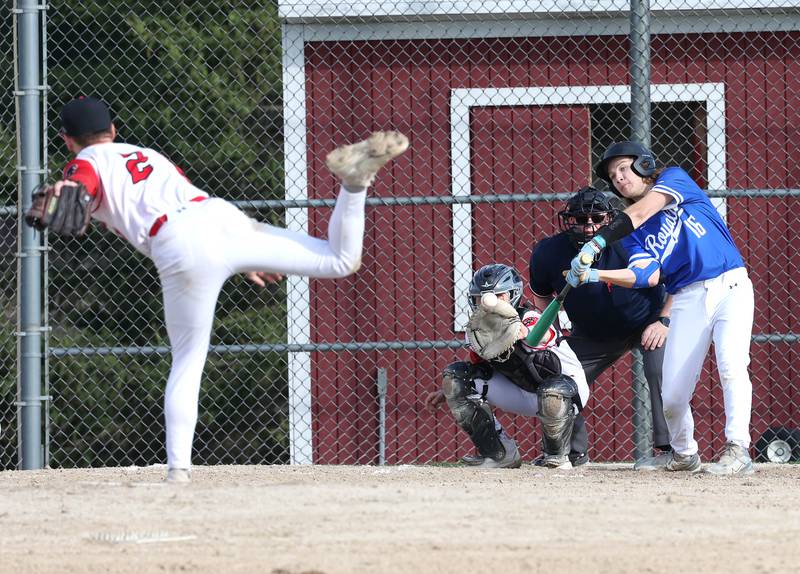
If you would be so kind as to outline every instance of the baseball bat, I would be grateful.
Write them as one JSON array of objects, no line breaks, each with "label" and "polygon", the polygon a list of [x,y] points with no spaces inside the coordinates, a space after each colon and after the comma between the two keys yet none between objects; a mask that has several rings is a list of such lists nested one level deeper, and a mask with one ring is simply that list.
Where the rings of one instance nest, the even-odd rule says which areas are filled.
[{"label": "baseball bat", "polygon": [[[526,344],[532,347],[536,347],[557,317],[565,298],[570,291],[572,287],[568,282],[554,300],[549,303],[536,323],[529,332],[526,337]],[[591,255],[587,253],[582,253],[580,261],[586,265],[591,265],[593,259]]]}]

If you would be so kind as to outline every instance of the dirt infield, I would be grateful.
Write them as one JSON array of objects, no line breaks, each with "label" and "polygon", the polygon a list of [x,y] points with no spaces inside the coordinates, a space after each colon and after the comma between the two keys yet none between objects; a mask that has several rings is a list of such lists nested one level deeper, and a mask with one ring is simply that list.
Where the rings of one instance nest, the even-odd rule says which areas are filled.
[{"label": "dirt infield", "polygon": [[796,572],[800,533],[800,465],[760,465],[754,476],[722,479],[706,475],[645,474],[632,472],[630,465],[589,465],[573,471],[547,471],[525,464],[522,469],[482,471],[457,467],[229,466],[196,468],[192,485],[176,486],[162,483],[163,467],[1,472],[0,477],[0,573],[141,573],[188,572],[292,574],[474,572],[533,573],[591,573],[688,572],[763,573]]}]

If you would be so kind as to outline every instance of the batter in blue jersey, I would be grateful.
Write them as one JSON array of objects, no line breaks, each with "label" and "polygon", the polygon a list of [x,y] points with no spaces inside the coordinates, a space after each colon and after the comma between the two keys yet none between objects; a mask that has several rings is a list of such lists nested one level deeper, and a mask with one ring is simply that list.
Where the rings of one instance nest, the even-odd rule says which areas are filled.
[{"label": "batter in blue jersey", "polygon": [[[682,168],[659,168],[652,152],[637,142],[627,141],[611,145],[596,168],[596,175],[609,183],[613,192],[629,201],[629,206],[599,231],[572,261],[567,280],[573,287],[600,281],[636,288],[651,287],[663,281],[672,297],[670,334],[665,345],[662,384],[662,402],[673,451],[637,461],[635,469],[695,472],[702,470],[690,404],[706,356],[713,341],[722,386],[726,417],[725,446],[717,462],[706,467],[704,471],[718,475],[747,474],[755,472],[748,451],[750,444],[749,428],[752,406],[752,385],[747,371],[754,310],[753,288],[742,259],[725,224],[706,195]],[[596,258],[607,245],[621,238],[630,255],[627,268],[611,270],[595,269],[580,260],[585,252]]]},{"label": "batter in blue jersey", "polygon": [[706,195],[682,168],[670,167],[661,172],[651,190],[658,192],[673,200],[664,208],[652,216],[622,241],[630,254],[630,264],[658,262],[660,272],[669,293],[674,294],[684,287],[701,280],[712,279],[728,271],[744,267],[743,261],[721,217]]}]

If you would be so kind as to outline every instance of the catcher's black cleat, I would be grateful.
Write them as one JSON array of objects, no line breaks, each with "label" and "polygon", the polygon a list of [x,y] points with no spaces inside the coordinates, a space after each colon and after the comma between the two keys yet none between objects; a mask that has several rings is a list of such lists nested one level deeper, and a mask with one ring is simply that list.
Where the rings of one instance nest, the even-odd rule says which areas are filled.
[{"label": "catcher's black cleat", "polygon": [[[584,453],[574,453],[570,452],[568,458],[573,468],[576,467],[581,466],[589,462],[588,454]],[[545,457],[542,455],[535,459],[532,463],[533,466],[543,467],[547,466],[545,463]]]},{"label": "catcher's black cleat", "polygon": [[500,439],[504,447],[505,453],[504,457],[498,460],[488,457],[484,457],[478,452],[462,456],[459,460],[462,464],[472,467],[489,468],[519,468],[521,465],[521,457],[517,446],[513,439],[502,437]]},{"label": "catcher's black cleat", "polygon": [[589,460],[587,453],[569,453],[568,457],[574,468],[575,467],[580,466],[586,464]]},{"label": "catcher's black cleat", "polygon": [[476,451],[475,453],[465,455],[460,458],[459,461],[467,466],[477,466],[483,463],[485,458],[480,453]]},{"label": "catcher's black cleat", "polygon": [[476,468],[489,468],[493,469],[500,468],[521,468],[521,456],[515,441],[512,439],[500,436],[500,440],[503,446],[504,452],[504,456],[498,460],[490,457],[486,457],[479,463],[471,465]]}]

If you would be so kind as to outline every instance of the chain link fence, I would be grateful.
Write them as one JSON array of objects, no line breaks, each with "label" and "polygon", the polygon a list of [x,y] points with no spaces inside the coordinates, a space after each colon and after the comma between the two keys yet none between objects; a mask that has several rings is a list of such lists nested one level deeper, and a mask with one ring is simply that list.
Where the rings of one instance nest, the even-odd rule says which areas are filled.
[{"label": "chain link fence", "polygon": [[[323,236],[337,186],[323,164],[327,151],[379,129],[398,129],[411,136],[412,148],[380,176],[369,197],[363,266],[356,275],[336,281],[293,278],[261,290],[238,277],[228,282],[219,300],[211,351],[204,375],[194,464],[391,464],[453,461],[471,448],[446,411],[433,415],[422,408],[426,393],[439,387],[442,368],[464,357],[465,290],[474,269],[494,261],[513,264],[525,278],[533,244],[558,230],[556,214],[569,194],[592,181],[591,167],[609,143],[632,136],[629,2],[297,2],[52,1],[42,10],[46,172],[52,180],[68,158],[57,135],[59,107],[78,94],[105,98],[115,115],[120,139],[161,149],[201,188],[238,203],[262,219]],[[796,379],[799,292],[794,244],[800,186],[791,160],[800,139],[800,10],[794,1],[650,1],[649,129],[653,151],[663,163],[682,165],[716,200],[748,265],[757,296],[752,354],[754,455],[764,456],[766,439],[788,439],[796,459],[800,389]],[[95,227],[85,239],[49,238],[43,277],[45,290],[44,461],[52,467],[140,465],[164,462],[162,399],[170,362],[157,276],[151,264],[113,234]],[[0,224],[4,280],[0,367],[0,468],[16,468],[19,449],[19,292],[18,214],[17,158],[15,68],[17,2],[9,2],[1,18],[3,51],[0,147],[4,156]],[[627,355],[595,382],[586,412],[592,461],[632,460],[636,447],[635,404],[649,402],[635,393],[637,364]],[[693,403],[700,454],[708,460],[723,443],[724,410],[713,357],[709,355]],[[540,449],[536,421],[497,412],[529,461]]]}]

